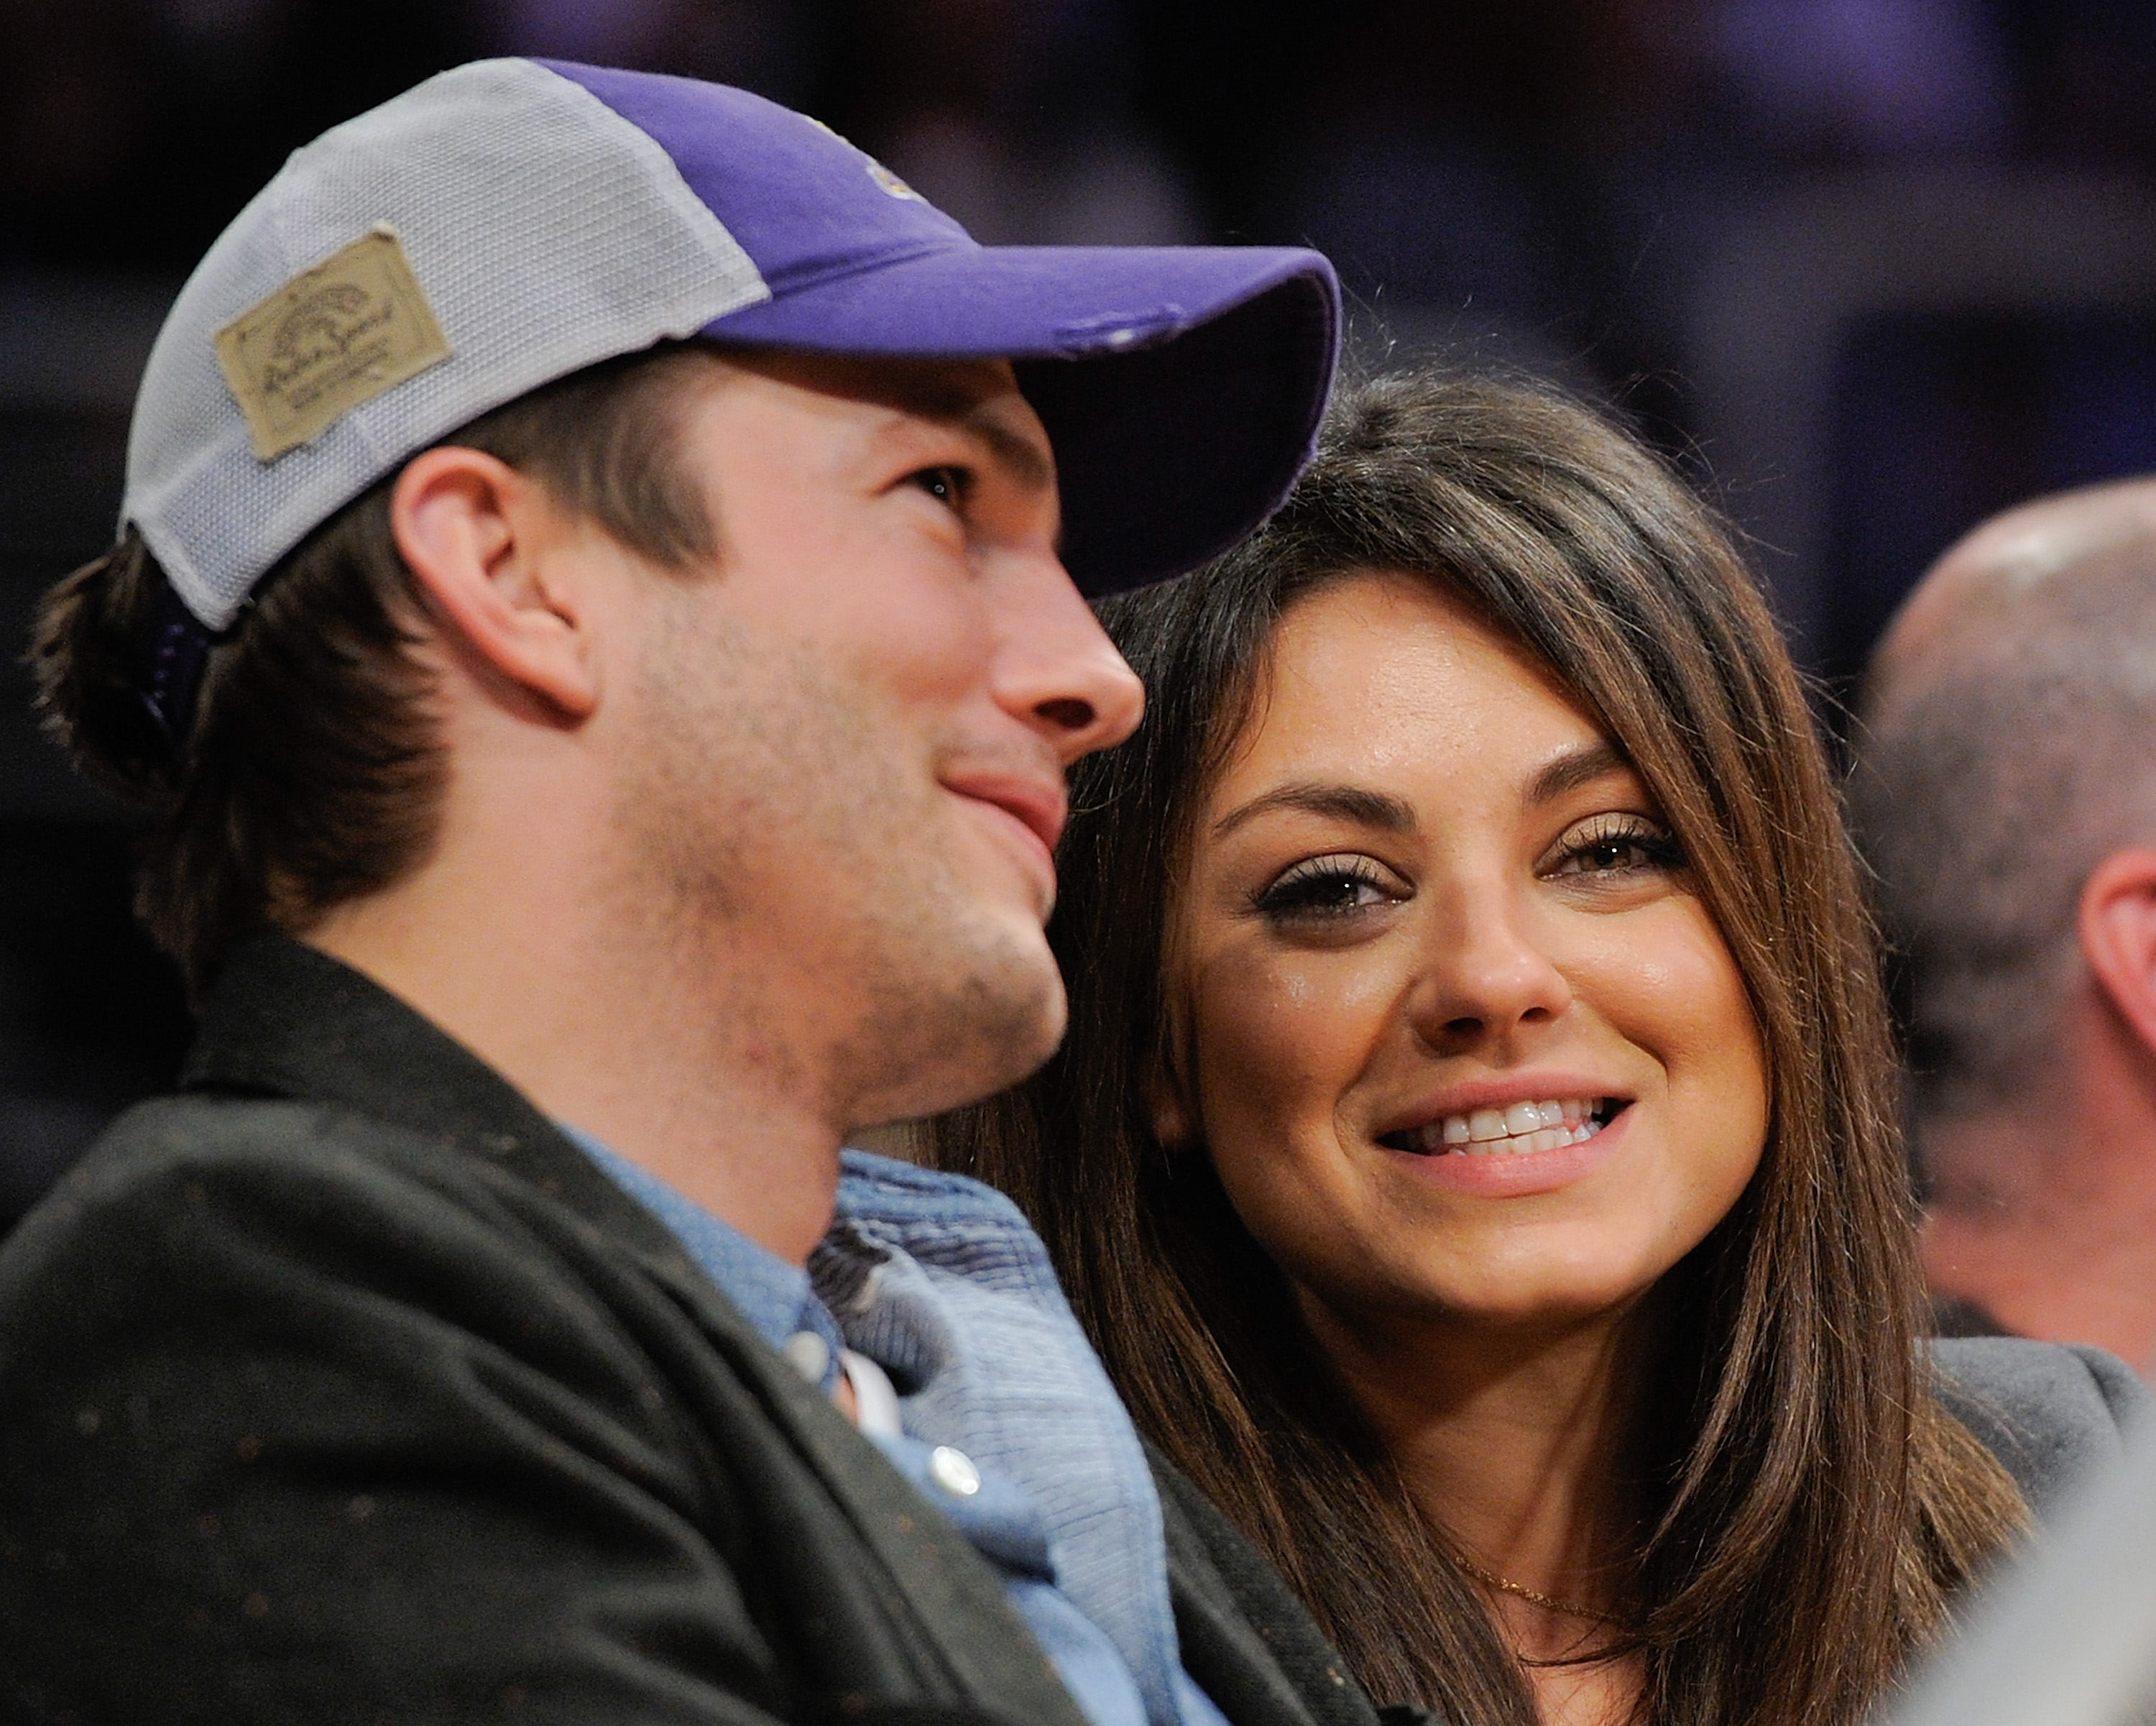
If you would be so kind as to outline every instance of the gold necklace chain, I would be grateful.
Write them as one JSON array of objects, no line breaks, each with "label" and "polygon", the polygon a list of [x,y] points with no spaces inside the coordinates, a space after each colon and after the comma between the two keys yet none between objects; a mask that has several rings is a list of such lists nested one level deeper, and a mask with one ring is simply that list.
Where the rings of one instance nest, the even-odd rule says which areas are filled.
[{"label": "gold necklace chain", "polygon": [[1462,1554],[1455,1554],[1455,1562],[1466,1574],[1486,1585],[1563,1616],[1603,1625],[1621,1625],[1623,1621],[1612,1614],[1560,1600],[1517,1583],[1481,1566]]}]

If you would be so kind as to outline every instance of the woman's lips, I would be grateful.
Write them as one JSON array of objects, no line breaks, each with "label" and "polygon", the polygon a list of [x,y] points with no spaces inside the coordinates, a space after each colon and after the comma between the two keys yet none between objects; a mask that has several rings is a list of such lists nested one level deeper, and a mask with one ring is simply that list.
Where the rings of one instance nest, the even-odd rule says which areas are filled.
[{"label": "woman's lips", "polygon": [[[1532,1134],[1506,1134],[1505,1139],[1528,1141],[1525,1144],[1496,1148],[1502,1141],[1489,1140],[1426,1150],[1406,1147],[1402,1133],[1386,1133],[1378,1143],[1400,1157],[1400,1166],[1430,1186],[1486,1198],[1511,1198],[1557,1190],[1587,1176],[1622,1151],[1634,1112],[1630,1099],[1604,1098],[1607,1113],[1586,1116],[1572,1133],[1537,1127]],[[1558,1142],[1543,1143],[1545,1133]],[[1419,1138],[1425,1129],[1412,1129]]]},{"label": "woman's lips", "polygon": [[1599,1132],[1620,1104],[1617,1099],[1600,1097],[1568,1097],[1516,1102],[1503,1107],[1491,1106],[1449,1113],[1419,1127],[1383,1134],[1380,1141],[1390,1148],[1422,1155],[1522,1155],[1585,1142]]}]

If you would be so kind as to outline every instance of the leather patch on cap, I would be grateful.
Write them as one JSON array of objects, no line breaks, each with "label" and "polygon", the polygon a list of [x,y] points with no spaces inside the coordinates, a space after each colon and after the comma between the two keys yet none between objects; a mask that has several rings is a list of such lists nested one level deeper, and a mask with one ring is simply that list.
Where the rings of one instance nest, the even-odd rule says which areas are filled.
[{"label": "leather patch on cap", "polygon": [[294,279],[217,332],[215,343],[223,377],[248,422],[254,454],[265,462],[320,435],[343,414],[450,357],[451,350],[393,229],[380,224],[315,267]]}]

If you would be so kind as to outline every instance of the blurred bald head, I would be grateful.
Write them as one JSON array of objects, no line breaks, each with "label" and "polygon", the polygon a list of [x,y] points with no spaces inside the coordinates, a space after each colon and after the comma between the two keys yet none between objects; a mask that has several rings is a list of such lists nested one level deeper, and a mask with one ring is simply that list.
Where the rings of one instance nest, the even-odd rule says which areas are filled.
[{"label": "blurred bald head", "polygon": [[1855,800],[1891,932],[1911,965],[1920,1113],[1959,1112],[2028,1089],[2030,1054],[2052,1040],[2062,987],[2074,972],[2076,897],[2091,869],[2112,849],[2156,842],[2156,480],[2143,480],[2051,496],[1992,518],[1948,552],[1904,604],[1878,650],[1863,706]]},{"label": "blurred bald head", "polygon": [[1876,650],[1866,694],[1867,707],[1884,712],[1928,679],[1950,675],[1953,653],[2034,623],[2071,631],[2102,620],[2098,614],[2123,600],[2132,607],[2136,583],[2156,568],[2156,477],[2119,482],[2045,497],[1990,518],[1948,549],[1905,601]]},{"label": "blurred bald head", "polygon": [[[2050,496],[1990,520],[1950,549],[1910,596],[1878,648],[1863,702],[1851,797],[1890,934],[1908,967],[1917,1137],[1935,1193],[1934,1234],[1959,1205],[1980,1228],[2044,1227],[2050,1252],[2089,1253],[2061,1236],[2069,1200],[2112,1211],[2108,1228],[2130,1210],[2117,1194],[2096,1192],[2115,1168],[2144,1170],[2149,1324],[2148,1352],[2156,1352],[2156,479]],[[2151,944],[2144,964],[2128,949],[2145,933]]]}]

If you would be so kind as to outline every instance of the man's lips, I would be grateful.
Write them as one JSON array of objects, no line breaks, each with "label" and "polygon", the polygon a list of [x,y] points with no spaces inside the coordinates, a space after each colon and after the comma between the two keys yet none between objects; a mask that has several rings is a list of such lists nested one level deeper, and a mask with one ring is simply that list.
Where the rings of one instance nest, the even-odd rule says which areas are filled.
[{"label": "man's lips", "polygon": [[1029,828],[1052,853],[1059,839],[1067,814],[1067,796],[1060,781],[1050,782],[1000,774],[951,775],[945,779],[946,787],[958,794],[1000,807]]},{"label": "man's lips", "polygon": [[946,789],[959,796],[993,807],[1013,819],[1037,840],[1052,863],[1052,855],[1067,816],[1067,799],[1062,783],[999,774],[953,774],[942,780]]}]

